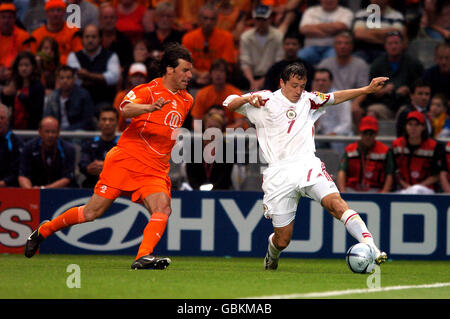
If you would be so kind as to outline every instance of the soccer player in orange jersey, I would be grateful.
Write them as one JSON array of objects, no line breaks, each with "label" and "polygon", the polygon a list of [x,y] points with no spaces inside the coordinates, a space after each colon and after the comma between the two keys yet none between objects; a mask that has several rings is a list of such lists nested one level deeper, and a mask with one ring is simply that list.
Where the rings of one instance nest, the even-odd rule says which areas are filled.
[{"label": "soccer player in orange jersey", "polygon": [[120,105],[120,110],[123,117],[133,119],[118,141],[117,145],[107,153],[99,180],[94,189],[94,193],[86,205],[69,209],[51,221],[44,221],[28,238],[25,249],[25,256],[32,257],[38,249],[42,241],[53,233],[66,227],[94,220],[99,217],[107,210],[117,197],[125,193],[131,193],[131,201],[142,202],[152,215],[144,231],[143,238],[135,260],[131,266],[132,269],[165,269],[170,263],[170,258],[158,258],[152,255],[154,249],[164,232],[171,210],[171,183],[168,175],[170,154],[175,142],[171,137],[174,130],[181,127],[193,103],[193,97],[185,90],[192,76],[192,58],[190,52],[184,47],[178,44],[167,46],[161,61],[162,77],[154,79],[149,83],[137,86],[128,93]]}]

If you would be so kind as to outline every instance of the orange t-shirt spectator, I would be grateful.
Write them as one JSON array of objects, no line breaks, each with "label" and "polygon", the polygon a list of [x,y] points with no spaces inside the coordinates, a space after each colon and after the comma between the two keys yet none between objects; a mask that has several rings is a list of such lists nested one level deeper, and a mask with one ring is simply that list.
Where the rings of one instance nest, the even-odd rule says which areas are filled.
[{"label": "orange t-shirt spectator", "polygon": [[27,32],[15,26],[16,16],[16,7],[11,3],[1,3],[0,8],[0,68],[10,68],[14,60],[18,53],[29,49],[29,44],[30,34]]},{"label": "orange t-shirt spectator", "polygon": [[217,59],[221,58],[231,64],[235,63],[237,54],[234,46],[234,42],[232,34],[225,30],[220,29],[216,27],[218,14],[216,8],[212,6],[206,5],[201,8],[199,15],[199,23],[200,27],[185,34],[182,39],[182,44],[191,52],[194,62],[194,66],[193,73],[197,84],[201,86],[209,84],[209,70],[213,61]]},{"label": "orange t-shirt spectator", "polygon": [[45,8],[47,16],[47,24],[44,25],[33,31],[32,36],[35,40],[35,45],[33,45],[33,52],[35,52],[41,41],[46,37],[52,37],[58,42],[61,64],[66,64],[68,55],[71,51],[76,52],[83,49],[80,37],[75,34],[80,30],[75,27],[69,27],[66,23],[65,18],[66,10],[65,12],[66,4],[63,0],[50,0],[45,4]]},{"label": "orange t-shirt spectator", "polygon": [[116,8],[117,12],[117,19],[116,28],[127,36],[132,43],[134,43],[141,38],[144,32],[143,19],[146,9],[147,8],[140,4],[135,0],[119,0]]}]

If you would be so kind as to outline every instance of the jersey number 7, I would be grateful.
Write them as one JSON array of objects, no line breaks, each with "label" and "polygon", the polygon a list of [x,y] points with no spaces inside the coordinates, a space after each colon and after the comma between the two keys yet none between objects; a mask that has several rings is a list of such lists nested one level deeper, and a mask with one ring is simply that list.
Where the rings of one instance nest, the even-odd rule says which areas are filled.
[{"label": "jersey number 7", "polygon": [[289,134],[293,125],[294,125],[295,121],[295,118],[294,120],[288,121],[289,125],[289,127],[287,133]]}]

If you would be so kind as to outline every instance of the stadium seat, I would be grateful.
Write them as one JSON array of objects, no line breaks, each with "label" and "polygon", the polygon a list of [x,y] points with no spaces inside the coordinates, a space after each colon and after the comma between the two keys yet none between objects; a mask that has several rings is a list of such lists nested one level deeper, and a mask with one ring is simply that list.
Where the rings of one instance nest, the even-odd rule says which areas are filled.
[{"label": "stadium seat", "polygon": [[423,65],[425,69],[429,68],[435,64],[434,57],[434,53],[435,47],[440,41],[434,39],[428,38],[417,38],[410,42],[407,52],[408,54],[417,58]]},{"label": "stadium seat", "polygon": [[379,120],[378,122],[379,130],[378,135],[381,136],[396,136],[396,121],[394,120]]}]

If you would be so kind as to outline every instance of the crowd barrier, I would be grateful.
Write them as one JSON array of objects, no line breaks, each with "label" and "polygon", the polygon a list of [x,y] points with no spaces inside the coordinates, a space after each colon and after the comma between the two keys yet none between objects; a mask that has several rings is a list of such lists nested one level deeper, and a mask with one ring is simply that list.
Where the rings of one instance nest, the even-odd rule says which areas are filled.
[{"label": "crowd barrier", "polygon": [[[162,256],[203,256],[264,257],[267,247],[267,239],[272,230],[271,221],[263,217],[262,192],[213,191],[209,192],[195,191],[173,191],[172,213],[166,230],[155,252]],[[352,208],[359,212],[371,231],[377,245],[387,252],[391,259],[449,260],[450,250],[450,195],[350,194],[342,194]],[[92,222],[74,226],[56,233],[45,241],[40,250],[40,254],[120,254],[135,255],[142,237],[142,232],[150,217],[148,212],[142,205],[131,202],[128,198],[120,197],[102,217]],[[74,189],[33,189],[29,190],[6,188],[0,190],[0,253],[22,253],[27,238],[43,219],[52,219],[70,207],[85,204],[92,194],[92,190]],[[344,258],[346,250],[356,242],[346,231],[341,222],[334,219],[316,202],[302,197],[299,204],[293,238],[289,246],[283,253],[283,257],[312,258]]]}]

